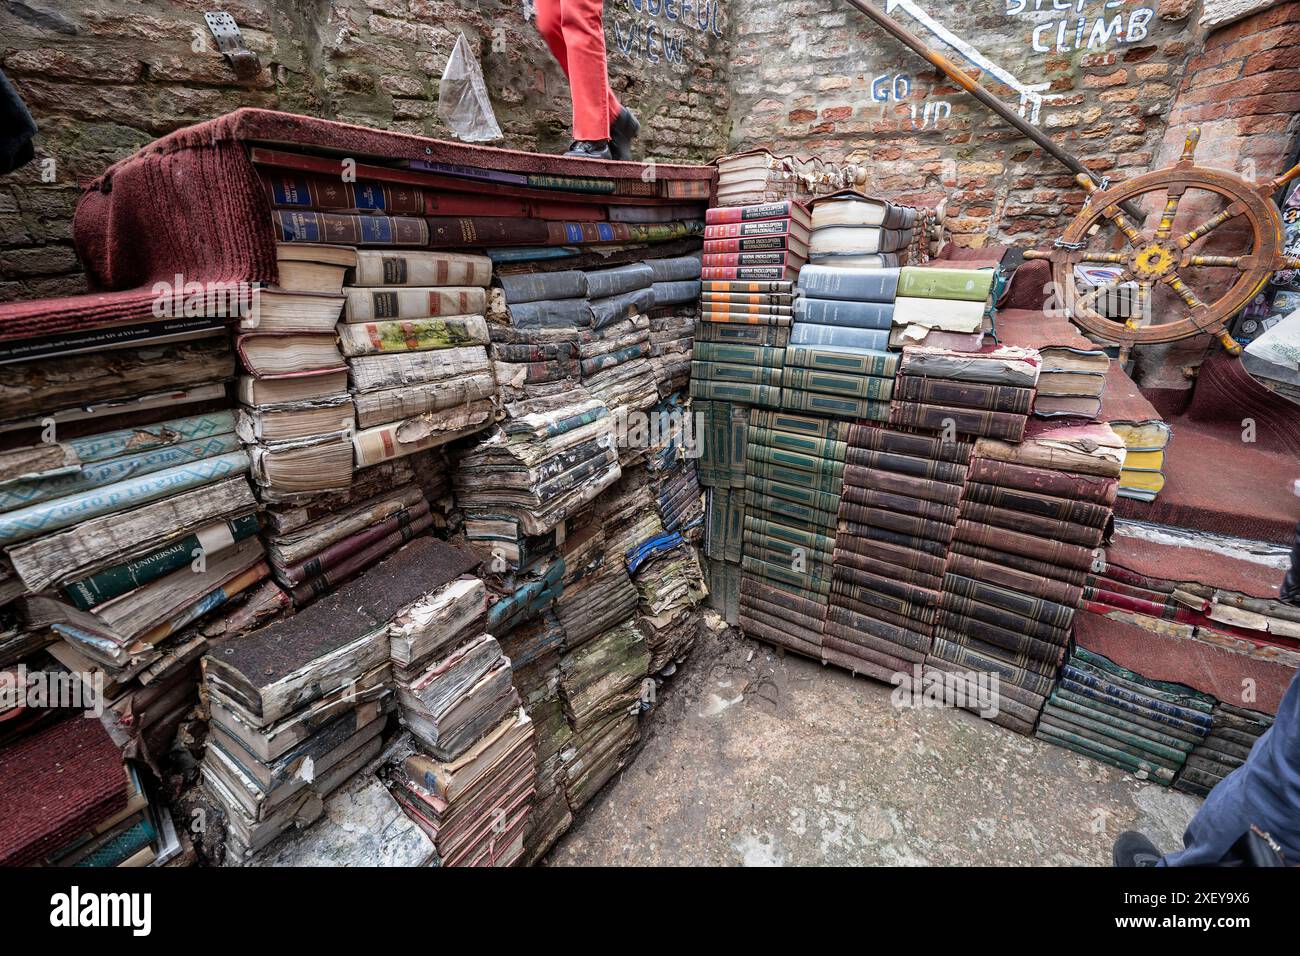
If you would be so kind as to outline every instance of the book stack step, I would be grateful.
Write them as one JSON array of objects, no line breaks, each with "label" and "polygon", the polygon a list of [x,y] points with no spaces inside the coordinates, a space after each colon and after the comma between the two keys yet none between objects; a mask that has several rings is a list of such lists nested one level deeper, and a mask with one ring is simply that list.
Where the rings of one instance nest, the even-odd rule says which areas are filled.
[{"label": "book stack step", "polygon": [[572,738],[572,730],[565,715],[559,687],[564,630],[553,613],[546,612],[533,621],[514,629],[501,639],[502,650],[511,660],[512,679],[533,726],[536,743],[536,783],[533,811],[524,834],[524,865],[530,865],[540,859],[573,822],[565,796],[562,754]]},{"label": "book stack step", "polygon": [[357,262],[355,250],[312,244],[290,249],[282,243],[277,253],[290,281],[306,291],[292,291],[277,287],[256,290],[250,312],[241,318],[236,346],[245,372],[239,383],[240,408],[238,430],[252,457],[254,479],[269,497],[284,497],[347,488],[353,471],[352,434],[356,426],[355,410],[347,385],[347,365],[336,341],[335,326],[340,320],[346,300],[340,289],[343,274]]},{"label": "book stack step", "polygon": [[900,272],[893,319],[895,327],[890,340],[897,346],[912,345],[941,345],[931,339],[962,337],[969,345],[969,352],[978,349],[984,332],[992,329],[988,314],[995,275],[993,269],[943,268],[928,265],[903,267]]},{"label": "book stack step", "polygon": [[[720,206],[707,210],[705,220],[702,279],[711,283],[790,282],[807,259],[811,216],[806,206],[790,200],[777,202],[737,206]],[[712,290],[723,292],[744,292],[742,288]],[[718,300],[725,305],[732,300]]]},{"label": "book stack step", "polygon": [[937,432],[949,438],[989,436],[1015,442],[1022,441],[1033,404],[1040,365],[1037,351],[999,346],[972,353],[912,345],[904,349],[888,419],[893,426]]},{"label": "book stack step", "polygon": [[1032,413],[1041,418],[1076,418],[1095,421],[1099,416],[1112,362],[1106,352],[1091,342],[1062,316],[1019,310],[1003,310],[997,317],[998,339],[1005,345],[1038,349],[1042,363]]},{"label": "book stack step", "polygon": [[[748,431],[740,609],[741,626],[766,640],[781,642],[775,635],[791,630],[789,619],[773,616],[771,590],[800,600],[804,613],[816,606],[823,610],[831,587],[835,526],[844,480],[845,438],[850,427],[845,422],[793,413],[754,410]],[[805,613],[785,646],[805,654],[820,646],[822,614]]]},{"label": "book stack step", "polygon": [[808,259],[816,265],[834,268],[897,268],[906,257],[909,246],[913,243],[918,215],[917,209],[870,197],[853,190],[843,190],[813,201]]},{"label": "book stack step", "polygon": [[1271,715],[1218,701],[1211,713],[1211,724],[1209,732],[1188,754],[1181,770],[1173,784],[1174,789],[1204,797],[1231,772],[1244,764],[1254,744],[1272,726],[1274,719]]},{"label": "book stack step", "polygon": [[435,518],[407,460],[397,460],[358,472],[358,479],[348,491],[318,496],[304,502],[268,504],[265,538],[273,575],[299,608],[307,605],[435,526]]},{"label": "book stack step", "polygon": [[573,733],[568,746],[562,754],[565,794],[571,812],[575,814],[623,767],[640,735],[638,715],[643,692],[643,684],[649,673],[650,658],[644,637],[635,619],[629,619],[568,652],[562,657],[560,683],[564,711]]},{"label": "book stack step", "polygon": [[689,387],[691,358],[699,312],[701,261],[698,255],[648,260],[654,278],[655,302],[650,312],[650,361],[654,371],[659,397],[664,399]]},{"label": "book stack step", "polygon": [[1040,427],[1020,445],[986,438],[976,441],[958,507],[959,517],[942,583],[930,656],[940,671],[952,665],[999,674],[1001,704],[995,722],[1029,735],[1067,649],[1076,609],[1080,606],[1086,576],[1105,561],[1100,546],[1111,517],[1123,447],[1106,425]]},{"label": "book stack step", "polygon": [[360,468],[434,448],[489,426],[497,385],[488,356],[487,287],[492,275],[492,262],[485,256],[442,252],[361,250],[349,285],[345,286],[346,302],[338,333],[349,368],[349,382],[356,410],[357,430],[353,437],[356,465]]},{"label": "book stack step", "polygon": [[1159,783],[1170,786],[1192,751],[1205,740],[1212,728],[1214,699],[1177,684],[1152,680],[1120,667],[1099,654],[1075,647],[1061,669],[1061,674],[1041,715],[1037,737]]},{"label": "book stack step", "polygon": [[8,624],[0,626],[0,667],[8,667],[44,650],[51,657],[29,662],[34,669],[57,668],[103,680],[103,703],[141,761],[161,760],[198,697],[199,661],[211,642],[249,630],[261,616],[283,611],[288,599],[272,581],[260,538],[258,504],[249,481],[251,460],[238,435],[238,414],[227,391],[237,367],[229,339],[207,335],[191,340],[53,355],[0,366],[0,391],[6,396],[0,419],[0,543],[6,554],[0,584]]},{"label": "book stack step", "polygon": [[828,662],[887,681],[926,662],[944,581],[944,570],[957,519],[957,508],[971,455],[971,445],[897,431],[886,426],[859,423],[849,427],[846,440],[844,489],[834,544],[834,573],[824,640],[824,657]]},{"label": "book stack step", "polygon": [[247,863],[288,827],[308,824],[320,814],[322,801],[380,753],[382,733],[395,706],[391,660],[394,631],[406,631],[420,654],[420,635],[412,633],[409,620],[422,620],[430,592],[476,568],[480,558],[427,537],[414,542],[362,576],[296,614],[223,645],[205,661],[206,691],[213,718],[201,775],[209,793],[228,815],[227,852],[229,862]]},{"label": "book stack step", "polygon": [[658,388],[650,361],[650,312],[655,306],[654,272],[648,262],[602,270],[590,270],[584,273],[594,317],[592,327],[583,334],[578,350],[582,385],[613,412],[619,409],[643,410],[658,399]]}]

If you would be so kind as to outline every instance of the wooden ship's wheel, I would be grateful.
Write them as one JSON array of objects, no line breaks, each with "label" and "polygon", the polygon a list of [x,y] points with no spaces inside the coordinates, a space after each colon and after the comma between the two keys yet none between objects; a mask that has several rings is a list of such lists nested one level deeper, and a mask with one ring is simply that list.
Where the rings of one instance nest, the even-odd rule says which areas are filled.
[{"label": "wooden ship's wheel", "polygon": [[[1203,332],[1217,334],[1229,352],[1242,350],[1227,332],[1227,322],[1254,298],[1277,270],[1300,267],[1300,258],[1284,257],[1280,214],[1271,196],[1300,173],[1300,165],[1270,183],[1254,184],[1232,173],[1194,165],[1199,129],[1188,135],[1180,161],[1172,167],[1148,173],[1112,187],[1081,174],[1076,179],[1088,193],[1088,202],[1050,252],[1026,252],[1026,259],[1050,259],[1057,296],[1070,318],[1087,331],[1126,349],[1135,344],[1171,342]],[[1208,199],[1222,208],[1197,226],[1176,233],[1174,225],[1184,198],[1194,190],[1212,194]],[[1164,194],[1164,206],[1155,229],[1143,231],[1143,220],[1131,214],[1138,199],[1152,193]],[[1230,222],[1240,249],[1228,254],[1203,254],[1205,239]],[[1083,292],[1075,267],[1091,265],[1119,268],[1117,275]],[[1121,317],[1104,304],[1123,289],[1129,294]],[[1198,197],[1197,210],[1212,204]]]}]

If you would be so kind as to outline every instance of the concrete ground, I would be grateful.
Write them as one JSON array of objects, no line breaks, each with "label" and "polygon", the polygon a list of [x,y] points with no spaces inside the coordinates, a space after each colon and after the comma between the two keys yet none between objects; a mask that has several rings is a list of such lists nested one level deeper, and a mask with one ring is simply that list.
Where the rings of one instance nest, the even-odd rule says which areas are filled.
[{"label": "concrete ground", "polygon": [[691,659],[664,688],[643,749],[629,767],[599,794],[547,858],[547,865],[1110,865],[1112,839],[1123,829],[1140,828],[1164,851],[1181,847],[1181,832],[1201,801],[991,724],[961,709],[896,709],[888,686],[749,640],[733,630],[704,629]]}]

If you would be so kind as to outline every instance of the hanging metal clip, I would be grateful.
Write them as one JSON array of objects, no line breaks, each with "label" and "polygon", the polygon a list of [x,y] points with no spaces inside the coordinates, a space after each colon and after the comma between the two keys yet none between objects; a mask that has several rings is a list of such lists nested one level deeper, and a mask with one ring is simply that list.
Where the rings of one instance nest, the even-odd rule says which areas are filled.
[{"label": "hanging metal clip", "polygon": [[261,72],[261,65],[257,54],[247,48],[237,23],[230,13],[221,11],[203,13],[205,20],[217,44],[219,50],[230,64],[236,76],[242,80],[251,80]]}]

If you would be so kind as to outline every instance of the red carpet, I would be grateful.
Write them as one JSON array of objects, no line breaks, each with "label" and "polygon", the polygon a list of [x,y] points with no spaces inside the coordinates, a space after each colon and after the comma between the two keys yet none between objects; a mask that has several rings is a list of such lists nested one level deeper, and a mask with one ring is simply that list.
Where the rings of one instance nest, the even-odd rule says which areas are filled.
[{"label": "red carpet", "polygon": [[126,806],[126,777],[120,752],[98,720],[77,715],[35,733],[0,752],[0,867],[30,864],[60,849],[81,833]]},{"label": "red carpet", "polygon": [[1278,599],[1283,572],[1254,562],[1228,557],[1216,551],[1184,546],[1156,543],[1118,533],[1105,549],[1108,563],[1149,578],[1178,583],[1195,582],[1261,599]]}]

